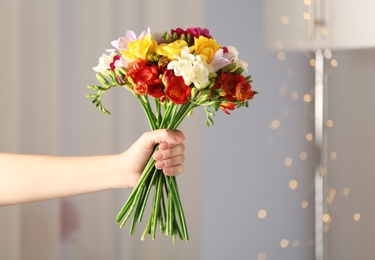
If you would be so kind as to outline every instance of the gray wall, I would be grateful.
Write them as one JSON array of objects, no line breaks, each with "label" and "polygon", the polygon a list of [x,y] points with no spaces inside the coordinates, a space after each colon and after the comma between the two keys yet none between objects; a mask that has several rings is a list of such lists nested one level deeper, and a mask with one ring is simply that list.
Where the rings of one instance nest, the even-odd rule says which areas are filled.
[{"label": "gray wall", "polygon": [[[254,77],[253,88],[261,93],[250,104],[250,108],[242,108],[228,115],[219,112],[215,118],[215,126],[205,129],[203,148],[204,152],[203,219],[203,259],[215,259],[219,260],[234,259],[278,259],[314,259],[314,144],[305,139],[306,133],[313,133],[313,103],[305,103],[302,98],[304,94],[311,94],[314,83],[313,69],[309,65],[309,55],[301,54],[287,54],[284,61],[277,60],[277,54],[266,51],[263,46],[263,13],[261,0],[249,0],[226,1],[206,0],[206,23],[214,37],[224,44],[237,46],[241,58],[249,61],[249,72]],[[270,123],[276,119],[280,121],[280,128],[270,129]],[[294,191],[289,187],[289,180],[296,180],[299,184]],[[258,218],[258,211],[262,209],[266,210],[267,216],[263,219]],[[293,163],[289,167],[284,164],[285,158],[291,158]],[[304,150],[308,155],[306,160],[300,160],[300,154]],[[290,243],[283,249],[280,244],[286,238]],[[308,201],[308,206],[305,210],[301,206],[302,201]],[[290,97],[298,93],[296,101]]]}]

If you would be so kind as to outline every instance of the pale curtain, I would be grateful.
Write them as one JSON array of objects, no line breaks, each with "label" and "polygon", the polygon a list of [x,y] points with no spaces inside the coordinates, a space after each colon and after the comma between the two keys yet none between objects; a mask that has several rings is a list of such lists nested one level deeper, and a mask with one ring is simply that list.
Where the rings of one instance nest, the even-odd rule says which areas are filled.
[{"label": "pale curtain", "polygon": [[[84,96],[90,92],[85,85],[97,83],[91,67],[96,66],[98,58],[106,48],[110,48],[110,42],[131,29],[139,33],[149,27],[153,30],[165,30],[179,26],[203,26],[203,10],[201,0],[182,1],[92,0],[73,1],[65,0],[0,0],[0,56],[0,76],[1,80],[0,109],[1,126],[0,152],[76,155],[105,154],[123,151],[148,128],[144,115],[137,103],[128,93],[118,90],[106,97],[105,102],[113,115],[106,116],[97,111]],[[14,206],[0,207],[0,259],[12,260],[97,259],[198,259],[200,254],[201,196],[200,174],[202,153],[200,147],[203,126],[202,116],[199,112],[181,127],[187,134],[188,139],[186,171],[190,173],[180,177],[180,187],[189,227],[191,241],[187,243],[182,242],[172,247],[171,240],[159,234],[156,241],[139,241],[140,231],[130,238],[127,225],[122,231],[114,222],[115,217],[130,191],[110,191],[64,199]]]}]

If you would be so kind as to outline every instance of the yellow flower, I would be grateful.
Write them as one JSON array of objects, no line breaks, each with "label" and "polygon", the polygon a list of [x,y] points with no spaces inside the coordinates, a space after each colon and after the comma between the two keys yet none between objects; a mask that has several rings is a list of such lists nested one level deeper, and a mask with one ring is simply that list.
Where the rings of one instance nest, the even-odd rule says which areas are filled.
[{"label": "yellow flower", "polygon": [[194,45],[195,52],[199,55],[204,56],[207,58],[206,62],[209,63],[210,63],[215,53],[220,49],[220,45],[216,43],[216,40],[212,38],[207,38],[203,36],[198,37],[200,38],[195,38]]},{"label": "yellow flower", "polygon": [[188,46],[187,42],[183,40],[177,40],[169,44],[164,43],[159,45],[156,49],[156,53],[160,55],[165,56],[170,60],[175,60],[174,55],[173,57],[174,54],[180,56],[181,52],[181,49],[186,46]]},{"label": "yellow flower", "polygon": [[142,39],[136,40],[129,43],[128,45],[128,49],[126,50],[122,50],[120,51],[122,55],[129,59],[135,59],[140,58],[143,60],[148,61],[146,60],[151,60],[155,53],[155,51],[158,45],[156,41],[150,36],[146,36]]}]

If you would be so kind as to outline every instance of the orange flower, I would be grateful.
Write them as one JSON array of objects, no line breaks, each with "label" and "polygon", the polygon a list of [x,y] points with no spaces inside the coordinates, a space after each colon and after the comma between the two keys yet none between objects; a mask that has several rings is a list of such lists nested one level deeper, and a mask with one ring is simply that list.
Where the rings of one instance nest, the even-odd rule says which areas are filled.
[{"label": "orange flower", "polygon": [[222,109],[224,113],[229,114],[230,114],[228,110],[234,110],[236,106],[236,105],[237,104],[228,102],[224,102],[220,104],[220,108]]}]

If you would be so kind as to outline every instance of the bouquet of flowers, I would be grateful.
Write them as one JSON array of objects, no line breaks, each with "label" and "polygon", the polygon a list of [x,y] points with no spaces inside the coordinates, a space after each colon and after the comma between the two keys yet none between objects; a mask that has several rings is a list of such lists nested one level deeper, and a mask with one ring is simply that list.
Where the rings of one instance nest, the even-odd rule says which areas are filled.
[{"label": "bouquet of flowers", "polygon": [[[114,87],[122,87],[128,90],[137,98],[145,113],[152,130],[165,128],[174,130],[178,127],[185,117],[191,114],[194,108],[202,106],[206,113],[206,125],[214,125],[212,118],[219,109],[228,114],[236,108],[248,106],[248,101],[252,99],[257,92],[251,89],[252,77],[242,75],[247,70],[248,64],[238,58],[238,52],[234,46],[221,46],[210,34],[208,29],[196,28],[183,29],[178,28],[168,32],[158,33],[148,30],[143,32],[137,37],[133,31],[127,31],[125,36],[111,42],[114,49],[109,49],[107,54],[103,54],[99,59],[99,64],[93,68],[101,85],[91,85],[87,87],[97,92],[87,96],[96,107],[107,115],[111,113],[101,104],[104,93]],[[182,240],[188,240],[188,232],[183,209],[175,177],[164,175],[162,171],[156,168],[152,155],[137,184],[132,191],[116,218],[122,228],[131,217],[130,235],[134,233],[137,222],[141,222],[152,190],[152,204],[149,218],[142,236],[142,241],[149,233],[154,240],[158,224],[161,232],[173,237],[174,242],[177,235]]]}]

